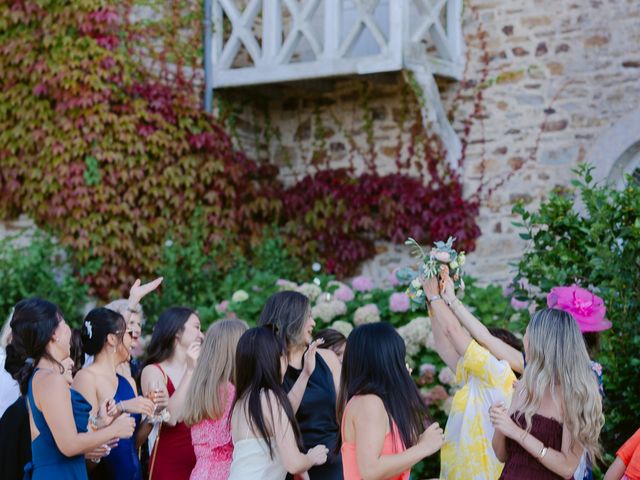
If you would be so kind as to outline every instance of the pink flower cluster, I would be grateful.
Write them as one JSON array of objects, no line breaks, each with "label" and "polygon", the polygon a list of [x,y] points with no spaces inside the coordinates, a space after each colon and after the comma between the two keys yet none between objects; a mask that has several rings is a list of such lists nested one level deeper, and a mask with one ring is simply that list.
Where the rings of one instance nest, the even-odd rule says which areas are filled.
[{"label": "pink flower cluster", "polygon": [[359,276],[354,278],[352,282],[352,286],[354,290],[358,291],[365,292],[373,290],[374,286],[373,282],[370,277],[364,276]]},{"label": "pink flower cluster", "polygon": [[389,299],[389,307],[392,312],[407,312],[410,307],[410,300],[405,292],[396,292],[391,295]]}]

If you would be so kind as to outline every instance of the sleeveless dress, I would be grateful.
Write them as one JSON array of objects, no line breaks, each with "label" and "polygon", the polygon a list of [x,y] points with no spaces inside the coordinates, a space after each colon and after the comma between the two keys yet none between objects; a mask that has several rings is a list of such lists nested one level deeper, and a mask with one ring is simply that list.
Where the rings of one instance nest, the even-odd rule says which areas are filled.
[{"label": "sleeveless dress", "polygon": [[228,480],[283,480],[287,477],[287,472],[282,462],[273,438],[271,439],[273,448],[273,458],[271,458],[268,446],[264,439],[252,437],[239,440],[234,443],[233,458],[230,469]]},{"label": "sleeveless dress", "polygon": [[235,395],[235,388],[232,383],[227,383],[226,387],[220,387],[226,389],[226,405],[223,415],[217,420],[206,419],[191,427],[191,437],[196,459],[196,465],[191,473],[190,480],[227,480],[231,464],[234,449],[231,435],[229,419],[231,408]]},{"label": "sleeveless dress", "polygon": [[[41,411],[37,407],[33,397],[32,384],[33,374],[28,383],[28,401],[34,423],[39,432],[38,437],[31,442],[32,460],[25,467],[25,480],[84,480],[88,479],[84,456],[80,454],[72,457],[68,457],[61,453],[56,444],[52,434]],[[87,432],[87,425],[90,412],[92,407],[81,394],[70,388],[72,410],[77,432],[82,433]]]},{"label": "sleeveless dress", "polygon": [[[341,447],[343,472],[345,480],[363,480],[357,464],[356,453],[356,447],[355,443],[351,443],[343,442]],[[396,424],[393,421],[392,425],[393,429],[385,436],[381,455],[389,455],[401,453],[406,450]],[[410,470],[407,470],[398,475],[388,480],[409,480],[410,476]],[[344,425],[344,421],[349,404],[347,404],[343,418],[342,425]],[[342,436],[344,439],[344,433],[342,430]]]},{"label": "sleeveless dress", "polygon": [[[153,448],[150,461],[150,480],[188,480],[193,469],[196,463],[196,459],[191,439],[190,428],[186,426],[182,421],[173,426],[162,424],[158,438]],[[162,373],[167,382],[166,384],[169,396],[172,396],[176,390],[171,380],[166,374],[159,364],[154,364]]]},{"label": "sleeveless dress", "polygon": [[[336,417],[336,392],[332,372],[320,354],[316,353],[316,366],[309,380],[296,415],[297,420],[302,434],[304,447],[307,450],[317,445],[325,445],[329,451],[327,462],[322,465],[312,467],[308,472],[311,480],[339,480],[343,478],[341,455],[334,454],[338,439],[339,427]],[[301,370],[288,366],[283,383],[284,391],[289,392],[301,374]]]},{"label": "sleeveless dress", "polygon": [[[526,451],[520,444],[513,440],[506,438],[506,448],[508,457],[500,478],[502,480],[561,480],[562,477],[552,472],[546,468],[535,458]],[[556,450],[561,450],[563,425],[555,419],[536,414],[532,416],[532,423],[530,434],[542,442],[546,447]],[[523,416],[517,415],[517,412],[510,416],[521,428],[525,428],[525,421]]]},{"label": "sleeveless dress", "polygon": [[[140,461],[138,457],[134,436],[127,439],[119,439],[117,447],[113,448],[110,454],[101,460],[105,465],[109,480],[141,480],[142,476]],[[122,376],[117,374],[118,385],[114,398],[115,402],[125,401],[137,397],[130,383]],[[141,419],[141,414],[130,414],[138,426]]]}]

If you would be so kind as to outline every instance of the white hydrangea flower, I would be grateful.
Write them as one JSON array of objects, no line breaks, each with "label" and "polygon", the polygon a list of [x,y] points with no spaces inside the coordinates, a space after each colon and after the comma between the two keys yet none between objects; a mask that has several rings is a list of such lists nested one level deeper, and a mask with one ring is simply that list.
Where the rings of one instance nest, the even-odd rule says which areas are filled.
[{"label": "white hydrangea flower", "polygon": [[358,326],[370,323],[375,323],[380,321],[380,314],[378,308],[375,304],[367,304],[360,307],[354,312],[353,323]]},{"label": "white hydrangea flower", "polygon": [[352,324],[346,321],[342,320],[337,320],[331,324],[330,328],[334,329],[341,333],[346,337],[348,337],[351,332],[353,331],[354,327]]},{"label": "white hydrangea flower", "polygon": [[322,292],[320,287],[312,283],[304,283],[295,289],[295,290],[300,293],[306,296],[312,302],[314,302]]},{"label": "white hydrangea flower", "polygon": [[240,289],[233,293],[232,297],[231,298],[232,302],[239,303],[246,301],[249,297],[248,293],[245,291]]},{"label": "white hydrangea flower", "polygon": [[405,342],[408,357],[417,355],[422,347],[426,344],[428,337],[431,332],[431,320],[427,317],[416,317],[404,326],[398,328],[398,332]]}]

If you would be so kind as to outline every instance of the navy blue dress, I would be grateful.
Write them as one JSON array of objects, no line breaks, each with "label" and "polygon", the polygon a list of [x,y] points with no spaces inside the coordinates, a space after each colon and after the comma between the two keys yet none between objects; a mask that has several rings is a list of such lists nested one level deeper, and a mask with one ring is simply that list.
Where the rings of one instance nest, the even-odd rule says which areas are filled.
[{"label": "navy blue dress", "polygon": [[[72,457],[65,456],[58,448],[43,414],[37,407],[34,400],[32,390],[32,375],[28,385],[28,400],[34,423],[39,433],[38,437],[31,442],[32,460],[25,467],[25,480],[84,480],[88,479],[84,456],[80,454]],[[78,433],[85,433],[87,429],[88,418],[92,407],[79,392],[71,389],[71,400],[74,419]]]},{"label": "navy blue dress", "polygon": [[[343,478],[342,461],[341,455],[334,453],[339,433],[339,427],[336,416],[336,392],[332,372],[320,354],[316,353],[316,366],[309,380],[300,405],[296,413],[296,418],[299,424],[303,439],[304,446],[307,450],[319,444],[325,445],[329,450],[327,462],[322,465],[312,467],[308,472],[311,480],[335,480]],[[302,371],[289,366],[285,375],[283,385],[286,391],[290,391]]]},{"label": "navy blue dress", "polygon": [[[101,460],[104,464],[109,478],[115,480],[141,480],[142,477],[140,461],[137,454],[134,434],[131,438],[125,439],[120,439],[117,446],[111,450],[110,454]],[[118,384],[114,399],[117,402],[129,400],[136,397],[136,394],[128,380],[117,373]],[[141,414],[130,414],[135,420],[137,426],[140,422],[141,418]]]}]

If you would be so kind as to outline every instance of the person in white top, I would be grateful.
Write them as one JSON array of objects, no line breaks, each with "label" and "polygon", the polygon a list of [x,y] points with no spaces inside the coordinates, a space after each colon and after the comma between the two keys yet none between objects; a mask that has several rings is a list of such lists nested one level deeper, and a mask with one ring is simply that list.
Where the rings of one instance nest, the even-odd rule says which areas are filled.
[{"label": "person in white top", "polygon": [[13,309],[4,325],[0,334],[0,417],[3,415],[7,408],[13,404],[20,396],[20,390],[18,382],[14,380],[11,376],[5,369],[6,353],[5,349],[10,339],[11,330],[10,327],[10,321],[13,313]]},{"label": "person in white top", "polygon": [[[302,445],[300,431],[294,415],[292,407],[282,386],[283,377],[287,367],[287,360],[285,347],[277,338],[271,326],[251,328],[243,334],[238,343],[236,354],[236,399],[233,406],[231,423],[234,448],[229,480],[284,480],[287,474],[302,474],[315,465],[321,465],[326,462],[328,450],[324,445],[318,445],[310,449],[306,454],[301,452]],[[308,348],[313,356],[320,342],[315,342]]]}]

